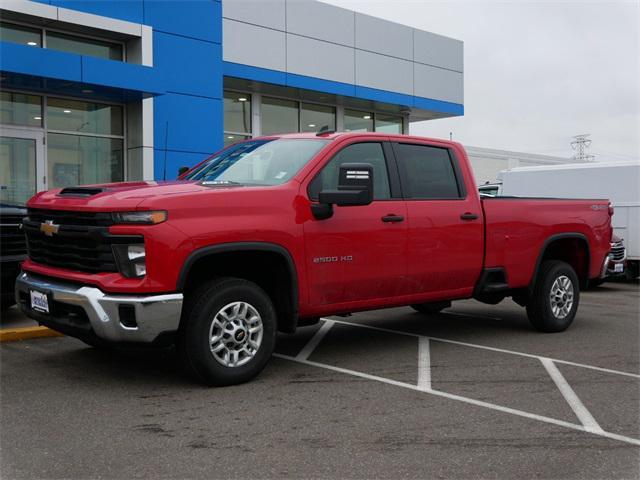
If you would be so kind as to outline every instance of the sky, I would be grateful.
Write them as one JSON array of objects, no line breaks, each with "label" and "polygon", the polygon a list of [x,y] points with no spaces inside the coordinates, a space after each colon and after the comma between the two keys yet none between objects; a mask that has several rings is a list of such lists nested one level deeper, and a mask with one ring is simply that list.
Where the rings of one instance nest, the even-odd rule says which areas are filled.
[{"label": "sky", "polygon": [[568,157],[575,154],[570,145],[573,135],[591,134],[591,152],[599,161],[640,159],[640,1],[535,1],[513,0],[508,1],[464,0],[433,1],[428,0],[322,0],[328,3],[454,38],[464,41],[465,116],[411,123],[410,134],[446,138],[452,133],[453,139],[468,145]]}]

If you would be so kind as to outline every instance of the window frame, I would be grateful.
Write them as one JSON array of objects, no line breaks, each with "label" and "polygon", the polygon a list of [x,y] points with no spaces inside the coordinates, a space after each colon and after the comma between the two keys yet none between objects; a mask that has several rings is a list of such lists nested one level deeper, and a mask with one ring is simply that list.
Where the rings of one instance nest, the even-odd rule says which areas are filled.
[{"label": "window frame", "polygon": [[[4,23],[11,24],[21,27],[29,28],[40,31],[41,45],[35,48],[48,49],[54,51],[61,51],[57,50],[49,49],[47,45],[47,32],[49,31],[66,35],[73,37],[84,38],[91,40],[95,40],[120,45],[122,48],[122,59],[119,60],[107,59],[91,56],[91,58],[100,58],[106,60],[128,63],[127,46],[127,42],[122,40],[96,35],[77,32],[54,27],[40,26],[25,22],[17,21],[12,19],[10,20],[2,20]],[[75,53],[63,52],[73,54]]]},{"label": "window frame", "polygon": [[[406,141],[392,141],[391,146],[393,151],[398,172],[402,191],[402,198],[406,201],[463,201],[467,199],[467,193],[463,175],[456,155],[452,148],[441,145]],[[450,162],[456,183],[458,193],[458,197],[410,197],[404,186],[408,184],[407,172],[401,163],[401,156],[398,147],[401,145],[407,145],[434,148],[446,151]]]},{"label": "window frame", "polygon": [[[49,185],[48,169],[47,138],[48,133],[61,134],[116,139],[122,140],[123,144],[123,177],[124,181],[129,181],[128,175],[129,169],[128,121],[128,113],[127,104],[110,101],[69,96],[69,95],[44,94],[33,90],[19,90],[6,88],[2,90],[5,92],[32,95],[40,97],[42,100],[41,104],[42,114],[41,126],[33,126],[4,124],[0,124],[2,128],[14,129],[24,131],[35,131],[43,133],[43,142],[44,146],[42,154],[42,158],[44,170],[41,175],[46,176],[45,189],[53,188]],[[51,98],[61,99],[118,106],[122,108],[123,135],[97,134],[89,134],[81,132],[75,132],[50,129],[48,125],[48,117],[47,113],[48,99]]]},{"label": "window frame", "polygon": [[361,139],[356,139],[343,145],[335,152],[323,162],[311,179],[307,184],[306,193],[309,200],[316,203],[318,202],[318,196],[310,191],[314,183],[320,176],[324,169],[345,149],[357,144],[370,143],[376,143],[381,145],[386,167],[390,193],[390,198],[384,199],[373,199],[373,202],[382,202],[403,200],[402,195],[401,184],[398,170],[395,159],[395,156],[389,141],[381,139]]}]

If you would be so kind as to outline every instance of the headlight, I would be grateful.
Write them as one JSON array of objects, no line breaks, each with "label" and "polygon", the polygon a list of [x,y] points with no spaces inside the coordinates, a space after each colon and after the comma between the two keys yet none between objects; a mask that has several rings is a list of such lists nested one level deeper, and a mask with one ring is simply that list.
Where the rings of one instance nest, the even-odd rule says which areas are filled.
[{"label": "headlight", "polygon": [[114,222],[117,224],[156,224],[164,222],[167,218],[167,211],[137,211],[135,212],[116,212],[112,214]]},{"label": "headlight", "polygon": [[120,245],[112,245],[112,246],[118,265],[121,274],[128,278],[139,278],[146,275],[146,254],[144,244]]}]

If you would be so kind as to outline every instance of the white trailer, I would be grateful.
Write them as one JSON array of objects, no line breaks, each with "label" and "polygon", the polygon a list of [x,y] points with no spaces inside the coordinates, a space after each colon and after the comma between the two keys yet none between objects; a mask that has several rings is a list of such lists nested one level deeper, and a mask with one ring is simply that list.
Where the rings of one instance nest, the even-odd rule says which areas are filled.
[{"label": "white trailer", "polygon": [[638,276],[638,266],[640,262],[640,162],[610,163],[601,162],[515,168],[500,172],[499,179],[501,183],[499,196],[515,196],[569,198],[590,198],[609,199],[614,207],[615,211],[612,221],[615,234],[624,239],[629,267],[634,276]]}]

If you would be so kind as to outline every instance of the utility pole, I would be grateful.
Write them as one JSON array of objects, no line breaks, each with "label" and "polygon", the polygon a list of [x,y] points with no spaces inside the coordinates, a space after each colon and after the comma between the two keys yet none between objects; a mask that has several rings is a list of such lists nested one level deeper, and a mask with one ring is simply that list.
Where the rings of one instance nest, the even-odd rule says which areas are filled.
[{"label": "utility pole", "polygon": [[573,159],[579,162],[593,162],[596,156],[588,154],[588,149],[593,141],[589,138],[591,134],[583,134],[581,135],[577,135],[573,137],[574,139],[571,143],[571,148],[577,152],[574,154]]}]

